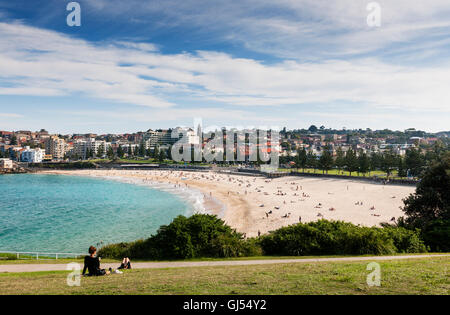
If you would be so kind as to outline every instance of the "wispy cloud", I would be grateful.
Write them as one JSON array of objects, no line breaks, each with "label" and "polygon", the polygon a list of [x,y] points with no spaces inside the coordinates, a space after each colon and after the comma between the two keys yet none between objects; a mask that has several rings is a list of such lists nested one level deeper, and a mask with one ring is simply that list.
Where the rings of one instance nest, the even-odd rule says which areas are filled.
[{"label": "wispy cloud", "polygon": [[0,112],[0,117],[5,118],[20,118],[24,117],[23,115],[12,113],[4,113]]},{"label": "wispy cloud", "polygon": [[[200,51],[195,53],[163,54],[150,44],[115,42],[98,44],[70,37],[60,33],[18,24],[0,23],[0,95],[41,95],[45,96],[68,95],[80,95],[129,104],[166,108],[184,104],[184,101],[217,102],[222,105],[241,106],[273,106],[323,103],[341,101],[380,108],[419,109],[449,112],[450,93],[448,87],[450,76],[450,66],[448,62],[434,67],[390,65],[375,58],[363,58],[346,61],[332,60],[311,62],[285,61],[273,64],[267,64],[248,58],[237,58],[224,53]],[[8,86],[2,86],[1,82],[8,82]]]},{"label": "wispy cloud", "polygon": [[437,34],[445,38],[450,35],[448,17],[450,13],[450,7],[447,0],[431,0],[424,2],[412,2],[408,0],[378,0],[381,6],[382,28],[371,29],[367,26],[366,19],[369,13],[366,8],[369,1],[341,0],[334,1],[318,0],[283,0],[275,1],[263,0],[219,1],[199,0],[169,0],[157,2],[151,1],[130,0],[126,2],[118,0],[87,0],[87,5],[95,12],[107,14],[124,23],[132,18],[142,20],[142,27],[147,27],[148,31],[154,31],[160,27],[169,28],[188,29],[192,33],[214,34],[216,41],[244,44],[248,49],[284,58],[303,60],[316,60],[322,58],[342,58],[364,54],[375,54],[382,55],[388,50],[395,49],[397,45],[406,45],[413,49],[418,42],[429,42],[437,39],[428,37],[430,33]]}]

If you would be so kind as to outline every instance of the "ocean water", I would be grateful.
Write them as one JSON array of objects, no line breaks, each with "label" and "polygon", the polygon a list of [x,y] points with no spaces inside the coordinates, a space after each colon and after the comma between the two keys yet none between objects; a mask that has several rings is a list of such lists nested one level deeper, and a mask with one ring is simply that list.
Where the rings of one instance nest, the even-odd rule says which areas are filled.
[{"label": "ocean water", "polygon": [[147,238],[157,230],[161,225],[170,223],[172,219],[178,215],[190,215],[195,210],[193,204],[188,199],[166,191],[132,183],[105,179],[74,176],[50,175],[24,174],[20,175],[0,175],[0,251],[29,251],[75,253],[85,253],[90,245],[98,246],[111,243]]}]

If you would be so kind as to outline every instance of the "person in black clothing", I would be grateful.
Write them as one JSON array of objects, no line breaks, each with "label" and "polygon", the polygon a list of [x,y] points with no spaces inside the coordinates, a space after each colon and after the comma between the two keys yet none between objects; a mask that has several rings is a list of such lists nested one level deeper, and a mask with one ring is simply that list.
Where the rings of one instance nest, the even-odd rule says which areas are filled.
[{"label": "person in black clothing", "polygon": [[84,262],[83,275],[85,275],[87,269],[89,271],[88,276],[99,276],[106,275],[110,274],[110,272],[100,268],[100,258],[96,257],[96,253],[97,249],[93,246],[90,246],[89,251],[90,256],[85,256]]},{"label": "person in black clothing", "polygon": [[127,257],[125,258],[124,258],[122,262],[120,267],[117,269],[131,269],[131,262],[129,258]]}]

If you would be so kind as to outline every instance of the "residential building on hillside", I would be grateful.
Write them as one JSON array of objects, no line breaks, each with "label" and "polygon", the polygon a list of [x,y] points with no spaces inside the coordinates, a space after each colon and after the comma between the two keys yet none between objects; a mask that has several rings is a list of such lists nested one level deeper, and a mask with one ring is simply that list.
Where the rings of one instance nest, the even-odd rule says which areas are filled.
[{"label": "residential building on hillside", "polygon": [[61,139],[57,136],[52,136],[47,139],[46,138],[45,146],[45,150],[46,154],[52,155],[53,159],[60,160],[64,159],[64,157],[67,151],[67,145],[64,139]]},{"label": "residential building on hillside", "polygon": [[167,146],[175,144],[176,142],[180,140],[182,135],[180,135],[183,132],[181,128],[177,128],[176,130],[179,130],[179,136],[177,137],[172,138],[172,131],[171,129],[165,130],[160,130],[152,131],[154,130],[149,130],[145,133],[142,136],[142,141],[144,142],[145,146],[147,149],[156,147],[157,146]]},{"label": "residential building on hillside", "polygon": [[103,148],[104,150],[103,155],[106,154],[106,153],[108,149],[111,145],[111,143],[101,140],[95,140],[95,138],[90,138],[86,140],[77,140],[77,141],[73,143],[73,148],[72,153],[77,156],[85,158],[89,150],[93,155],[97,155],[99,151],[99,149],[103,144]]},{"label": "residential building on hillside", "polygon": [[11,159],[1,158],[0,161],[0,169],[12,169],[14,166],[13,161]]},{"label": "residential building on hillside", "polygon": [[25,147],[25,149],[21,154],[21,160],[22,162],[33,163],[40,163],[43,161],[45,154],[45,150],[38,148],[34,149],[30,149],[30,147]]}]

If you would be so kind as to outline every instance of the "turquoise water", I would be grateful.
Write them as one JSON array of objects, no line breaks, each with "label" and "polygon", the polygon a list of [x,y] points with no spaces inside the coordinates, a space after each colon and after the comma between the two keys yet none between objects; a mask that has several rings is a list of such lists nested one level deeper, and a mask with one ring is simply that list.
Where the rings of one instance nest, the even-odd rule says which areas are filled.
[{"label": "turquoise water", "polygon": [[22,174],[24,175],[0,175],[0,250],[84,253],[90,245],[99,246],[110,243],[135,240],[148,237],[156,231],[160,225],[167,224],[176,216],[189,214],[191,206],[180,198],[170,193],[142,186],[101,179],[73,176]]}]

